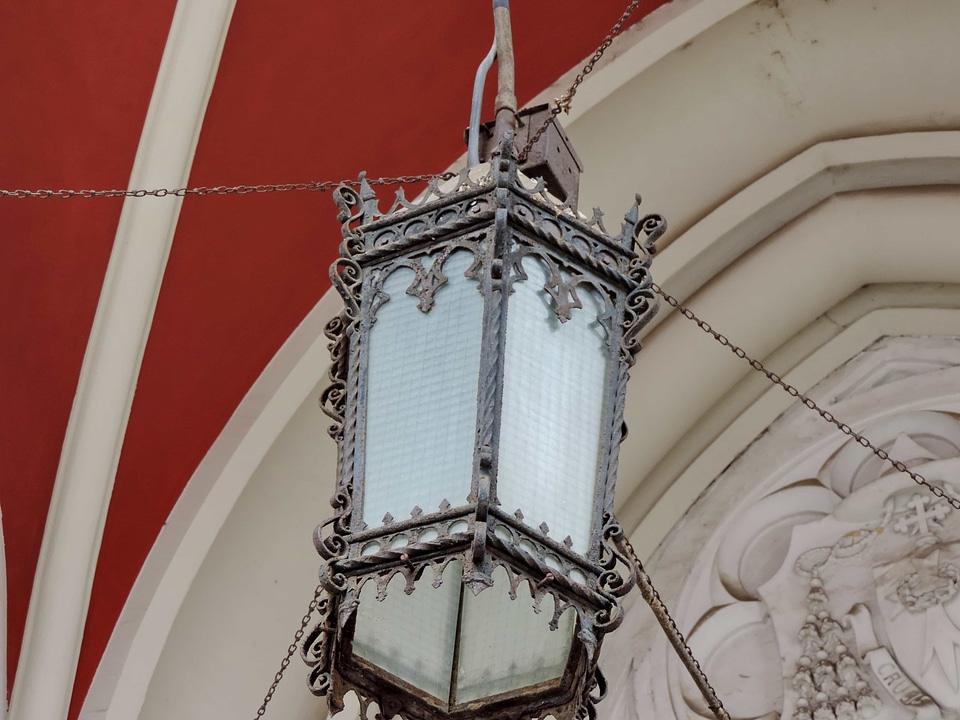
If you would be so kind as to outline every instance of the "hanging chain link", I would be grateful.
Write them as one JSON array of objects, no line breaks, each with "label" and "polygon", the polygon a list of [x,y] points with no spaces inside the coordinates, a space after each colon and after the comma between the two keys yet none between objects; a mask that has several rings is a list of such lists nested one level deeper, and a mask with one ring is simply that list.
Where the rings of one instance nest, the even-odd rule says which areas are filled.
[{"label": "hanging chain link", "polygon": [[[0,197],[23,199],[30,198],[106,198],[131,197],[135,198],[197,195],[198,196],[215,195],[290,192],[327,192],[340,185],[359,186],[360,180],[341,180],[335,181],[227,186],[144,189],[75,190],[71,189],[50,190],[46,189],[32,190],[0,190]],[[446,172],[439,174],[408,175],[393,177],[384,177],[367,180],[370,186],[383,186],[409,184],[437,179],[448,180],[456,177],[456,173]]]},{"label": "hanging chain link", "polygon": [[647,602],[672,645],[706,701],[708,706],[718,720],[731,720],[730,716],[678,627],[643,566],[635,549],[624,533],[616,540],[633,564],[637,575],[637,584],[643,598]]},{"label": "hanging chain link", "polygon": [[654,283],[650,287],[662,298],[685,317],[693,321],[703,330],[741,359],[746,360],[753,369],[763,374],[773,383],[779,386],[791,396],[798,399],[803,405],[816,412],[825,420],[849,437],[900,472],[906,474],[917,484],[925,487],[937,497],[943,499],[956,509],[960,509],[960,499],[946,492],[941,488],[933,485],[921,475],[907,467],[905,463],[890,456],[887,451],[875,445],[868,439],[837,418],[830,412],[820,407],[816,402],[792,385],[784,381],[780,376],[766,368],[760,361],[753,358],[723,335],[715,330],[676,299]]},{"label": "hanging chain link", "polygon": [[[109,189],[105,190],[77,189],[0,190],[0,198],[104,198],[131,197],[135,198],[197,195],[198,196],[214,195],[289,192],[326,192],[341,184],[356,186],[360,183],[356,180],[340,180],[296,183],[144,189]],[[547,130],[552,120],[562,112],[569,113],[572,101],[578,89],[615,39],[622,31],[625,23],[640,4],[640,0],[631,1],[567,90],[557,99],[548,117],[529,139],[517,156],[520,163],[525,161],[530,151]],[[411,176],[385,177],[367,181],[371,185],[388,185],[411,184],[437,178],[443,180],[451,179],[457,175],[448,173]]]},{"label": "hanging chain link", "polygon": [[631,0],[631,1],[618,20],[588,61],[577,75],[569,88],[557,99],[547,118],[543,123],[529,139],[518,155],[518,162],[523,163],[527,158],[529,152],[547,130],[551,122],[562,112],[569,114],[572,101],[579,87],[593,70],[595,65],[602,57],[613,41],[615,37],[621,33],[625,23],[640,4],[640,0]]},{"label": "hanging chain link", "polygon": [[301,641],[324,592],[322,585],[318,585],[308,606],[307,613],[302,617],[300,626],[294,635],[294,641],[290,644],[284,657],[264,698],[255,715],[255,720],[258,720],[263,717],[286,670],[290,663],[291,659],[298,649]]}]

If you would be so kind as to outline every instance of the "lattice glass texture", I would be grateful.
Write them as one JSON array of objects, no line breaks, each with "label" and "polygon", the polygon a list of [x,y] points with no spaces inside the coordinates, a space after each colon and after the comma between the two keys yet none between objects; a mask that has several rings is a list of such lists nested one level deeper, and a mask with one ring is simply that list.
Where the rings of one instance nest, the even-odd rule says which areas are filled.
[{"label": "lattice glass texture", "polygon": [[[464,590],[463,613],[454,703],[459,704],[561,678],[567,663],[575,625],[575,613],[570,609],[561,616],[558,629],[554,631],[549,630],[549,610],[537,615],[532,606],[532,598],[528,584],[524,582],[518,587],[516,600],[510,599],[507,575],[501,567],[494,571],[494,585],[475,596],[468,590]],[[545,605],[552,606],[552,601],[544,600]]]},{"label": "lattice glass texture", "polygon": [[476,281],[463,275],[474,260],[469,250],[453,251],[441,269],[450,280],[436,291],[434,307],[425,313],[418,309],[419,298],[405,292],[415,280],[414,270],[405,267],[395,271],[384,281],[383,290],[391,297],[379,309],[369,337],[368,382],[366,422],[363,519],[371,528],[381,525],[386,512],[398,520],[407,518],[416,505],[426,513],[437,510],[445,498],[454,506],[465,504],[471,485],[476,428],[483,301]]},{"label": "lattice glass texture", "polygon": [[367,582],[361,590],[353,643],[353,653],[446,703],[450,695],[460,597],[462,571],[459,564],[455,562],[446,567],[440,588],[432,588],[432,573],[428,572],[417,582],[415,591],[411,595],[404,594],[405,580],[400,573],[391,580],[384,601],[376,601],[377,587],[374,581]]},{"label": "lattice glass texture", "polygon": [[[516,601],[510,598],[507,574],[501,567],[494,570],[494,585],[476,596],[462,584],[462,566],[455,560],[446,568],[440,588],[432,587],[432,573],[428,571],[417,581],[415,590],[410,596],[402,592],[406,581],[399,575],[393,578],[384,601],[376,601],[377,590],[375,582],[368,582],[361,591],[353,642],[353,653],[433,696],[447,705],[461,704],[561,678],[567,664],[575,628],[575,613],[570,609],[561,616],[557,630],[550,631],[548,611],[536,614],[528,584],[523,581],[518,588]],[[552,600],[545,601],[552,611]],[[461,612],[458,638],[458,616]]]},{"label": "lattice glass texture", "polygon": [[544,260],[529,255],[522,261],[528,280],[514,280],[508,307],[497,494],[504,511],[522,510],[525,523],[535,527],[546,521],[551,537],[561,541],[569,534],[575,550],[583,554],[589,552],[610,359],[605,333],[597,318],[604,313],[604,299],[595,289],[581,284],[575,288],[583,309],[572,309],[570,319],[563,324],[557,319],[552,298],[545,288],[552,275]]}]

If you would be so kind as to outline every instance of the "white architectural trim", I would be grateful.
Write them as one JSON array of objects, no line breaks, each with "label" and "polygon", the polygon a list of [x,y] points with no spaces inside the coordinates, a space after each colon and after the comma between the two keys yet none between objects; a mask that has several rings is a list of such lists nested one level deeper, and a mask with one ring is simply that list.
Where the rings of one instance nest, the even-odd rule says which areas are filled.
[{"label": "white architectural trim", "polygon": [[[808,211],[802,218],[782,228],[702,287],[691,304],[704,318],[753,355],[765,359],[796,336],[802,337],[803,353],[796,352],[785,362],[771,362],[771,367],[783,375],[797,361],[828,341],[847,320],[831,317],[837,304],[866,285],[891,283],[960,284],[957,248],[946,230],[959,221],[956,186],[929,191],[907,189],[841,195]],[[739,415],[732,405],[722,408],[738,383],[753,371],[680,315],[673,314],[648,337],[634,373],[658,378],[656,383],[633,383],[628,391],[627,424],[644,429],[640,440],[627,440],[621,450],[621,522],[631,530],[686,468],[698,451]],[[877,333],[940,334],[941,329],[916,327]],[[923,307],[929,300],[917,299],[906,304]],[[684,508],[672,509],[674,519]]]},{"label": "white architectural trim", "polygon": [[[330,289],[293,332],[245,396],[191,478],[150,553],[127,600],[81,712],[80,720],[124,720],[139,717],[152,676],[179,610],[203,562],[234,505],[274,441],[325,374],[330,361],[323,329],[325,323],[341,309],[340,297]],[[332,494],[334,473],[332,463],[329,473]]]},{"label": "white architectural trim", "polygon": [[[819,143],[783,163],[731,197],[669,244],[669,250],[657,256],[653,272],[663,287],[682,301],[694,294],[698,289],[775,231],[833,195],[862,190],[960,184],[960,131],[932,131],[862,137]],[[647,334],[673,311],[660,313],[647,329]]]},{"label": "white architectural trim", "polygon": [[[10,711],[15,720],[59,720],[67,716],[105,519],[139,371],[182,201],[181,197],[125,200],[84,360],[63,447],[32,592]],[[233,8],[234,0],[180,0],[176,7],[130,179],[130,187],[178,187],[186,184]]]},{"label": "white architectural trim", "polygon": [[[729,392],[724,401],[734,406],[735,417],[679,474],[672,477],[667,488],[653,506],[638,513],[636,508],[625,507],[618,515],[626,527],[637,525],[637,513],[643,518],[632,534],[632,541],[645,561],[699,496],[747,446],[796,401],[779,388],[768,384],[767,389],[755,400],[745,403],[737,398],[737,392]],[[836,369],[884,336],[921,334],[928,335],[960,336],[960,308],[889,307],[869,311],[819,347],[805,349],[810,354],[782,377],[805,393]],[[704,421],[709,422],[709,414],[722,412],[722,408],[711,408],[704,413]],[[643,501],[635,497],[628,500],[627,505]],[[858,300],[855,294],[850,299],[852,304]],[[838,310],[849,303],[838,304]]]},{"label": "white architectural trim", "polygon": [[[669,292],[684,302],[711,282],[708,317],[737,341],[745,342],[745,332],[762,336],[766,323],[778,323],[769,313],[752,316],[744,333],[735,332],[734,319],[723,315],[744,308],[744,284],[721,276],[782,228],[833,197],[865,190],[960,185],[960,132],[940,131],[864,137],[820,143],[781,164],[724,202],[672,242],[654,261],[653,276]],[[621,520],[627,529],[635,527],[691,459],[713,439],[702,437],[708,425],[702,419],[682,433],[683,440],[655,446],[666,455],[659,457],[648,451],[645,466],[633,475],[620,477]],[[791,272],[802,271],[815,279],[832,266],[832,259],[860,254],[864,259],[859,269],[863,284],[878,282],[877,270],[883,263],[874,256],[876,236],[849,233],[841,247],[831,242],[809,243],[798,256],[781,241],[778,250],[771,250],[780,270],[767,270],[770,279],[789,262],[795,263]],[[836,331],[838,323],[831,319],[815,322],[812,315],[788,335],[782,327],[765,335],[785,343],[795,332],[807,354],[829,340]],[[676,318],[672,309],[665,307],[642,333],[653,342],[671,344],[664,336],[655,340],[657,330]],[[672,359],[658,371],[654,364],[655,347],[639,357],[645,372],[662,372],[664,378],[677,371]],[[811,283],[790,300],[799,307],[813,307],[810,302],[822,290]],[[713,419],[724,416],[724,424],[734,419],[732,405],[724,412],[718,410]],[[950,277],[948,262],[940,274],[945,281],[960,282],[960,276]],[[620,465],[630,467],[630,445],[625,445]],[[772,355],[773,367],[786,368],[784,357]],[[760,283],[768,291],[778,283]],[[738,270],[741,280],[751,275]],[[738,379],[728,378],[731,389]],[[723,287],[740,289],[723,292]],[[770,300],[770,292],[760,292]],[[891,300],[896,307],[902,300]],[[845,289],[847,295],[857,287]]]},{"label": "white architectural trim", "polygon": [[[579,88],[569,113],[564,115],[562,122],[565,126],[573,123],[632,79],[658,62],[670,53],[685,46],[702,33],[756,0],[674,0],[657,9],[619,35],[595,68],[590,80]],[[583,63],[578,63],[554,83],[536,96],[527,106],[551,102],[565,92],[581,69]]]}]

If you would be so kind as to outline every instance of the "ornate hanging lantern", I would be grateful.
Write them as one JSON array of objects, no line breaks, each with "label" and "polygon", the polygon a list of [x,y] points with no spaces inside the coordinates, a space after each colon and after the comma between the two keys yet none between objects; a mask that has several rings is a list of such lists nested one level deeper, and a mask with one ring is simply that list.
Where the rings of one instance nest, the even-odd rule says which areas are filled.
[{"label": "ornate hanging lantern", "polygon": [[[410,203],[400,194],[386,213],[362,175],[358,191],[342,185],[335,193],[344,239],[330,275],[346,307],[327,327],[333,363],[322,403],[339,449],[335,516],[318,528],[314,543],[326,562],[320,576],[328,595],[321,602],[322,622],[303,644],[312,689],[338,710],[347,691],[355,691],[364,707],[376,701],[383,717],[426,718],[569,718],[589,715],[605,689],[596,664],[603,636],[622,621],[620,597],[636,583],[635,565],[621,553],[613,505],[626,385],[640,330],[657,308],[648,273],[654,242],[665,230],[663,218],[629,209],[618,235],[608,236],[597,210],[589,220],[575,209],[578,162],[558,124],[552,124],[527,159],[546,180],[527,180],[513,153],[518,131],[504,78],[501,41],[501,87],[488,164],[472,168],[444,186],[434,180],[422,202]],[[510,39],[504,0],[496,0],[498,37]],[[536,120],[520,115],[520,131],[529,133]]]}]

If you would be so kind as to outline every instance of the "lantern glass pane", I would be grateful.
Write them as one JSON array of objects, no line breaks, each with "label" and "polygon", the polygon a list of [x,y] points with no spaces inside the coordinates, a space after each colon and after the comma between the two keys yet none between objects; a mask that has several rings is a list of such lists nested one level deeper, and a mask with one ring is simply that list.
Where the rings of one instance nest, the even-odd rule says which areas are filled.
[{"label": "lantern glass pane", "polygon": [[465,588],[454,704],[459,704],[561,678],[568,660],[575,624],[575,613],[571,610],[562,615],[557,631],[549,630],[549,612],[538,614],[534,611],[528,585],[523,582],[518,589],[516,601],[510,598],[508,577],[501,567],[494,571],[494,585],[475,596]]},{"label": "lantern glass pane", "polygon": [[414,271],[406,267],[395,271],[384,281],[383,290],[390,297],[379,309],[369,336],[367,387],[363,519],[371,528],[382,524],[386,512],[398,520],[405,519],[417,505],[426,513],[437,511],[444,499],[455,506],[465,504],[471,487],[476,427],[483,301],[476,281],[463,275],[473,262],[473,254],[461,249],[451,254],[441,268],[449,281],[436,292],[435,303],[427,313],[418,309],[419,298],[406,292],[415,280]]},{"label": "lantern glass pane", "polygon": [[462,572],[460,564],[454,561],[444,571],[444,581],[439,588],[432,587],[432,572],[428,572],[417,582],[415,591],[409,595],[404,593],[405,579],[399,574],[389,583],[387,597],[381,602],[376,599],[377,587],[375,582],[368,581],[361,590],[353,641],[353,653],[446,703],[449,697],[456,639]]},{"label": "lantern glass pane", "polygon": [[528,255],[522,263],[528,279],[514,278],[508,307],[497,494],[504,511],[522,510],[525,523],[535,527],[546,521],[552,537],[561,541],[569,534],[575,551],[585,554],[589,552],[610,359],[605,333],[597,318],[605,312],[603,296],[593,288],[582,284],[575,288],[583,309],[572,308],[570,319],[561,324],[554,310],[554,302],[544,286],[551,282],[551,271],[542,259]]}]

